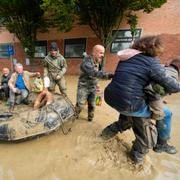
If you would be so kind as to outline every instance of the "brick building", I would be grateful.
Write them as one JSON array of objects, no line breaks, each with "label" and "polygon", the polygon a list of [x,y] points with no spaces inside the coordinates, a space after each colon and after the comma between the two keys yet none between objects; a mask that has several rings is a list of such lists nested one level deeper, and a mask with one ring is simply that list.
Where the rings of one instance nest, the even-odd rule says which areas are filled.
[{"label": "brick building", "polygon": [[[19,41],[13,35],[6,31],[0,31],[0,71],[4,66],[11,67],[11,61],[7,54],[7,44],[12,44],[15,50],[15,54],[13,56],[13,62],[17,61],[25,65],[25,69],[36,71],[37,70],[42,72],[42,65],[41,61],[43,56],[47,54],[49,46],[52,41],[56,41],[59,45],[60,53],[65,56],[68,64],[68,74],[79,74],[79,65],[82,60],[82,52],[86,51],[88,53],[90,52],[93,46],[99,42],[95,35],[92,31],[88,26],[75,26],[70,32],[64,33],[58,32],[54,29],[50,29],[48,33],[38,34],[38,40],[36,43],[36,57],[34,61],[34,65],[29,64],[28,59],[27,59]],[[146,35],[161,35],[163,43],[164,43],[165,51],[161,58],[161,62],[164,63],[177,56],[180,55],[180,10],[180,0],[167,0],[169,1],[159,9],[154,10],[152,13],[148,14],[142,12],[142,11],[138,13],[139,19],[137,34],[137,38],[138,37]],[[118,61],[116,54],[117,49],[122,49],[128,47],[129,43],[130,35],[129,24],[128,26],[125,19],[121,24],[120,28],[118,31],[119,36],[112,44],[106,53],[107,60],[106,61],[106,70],[110,71],[114,71],[114,70]]]}]

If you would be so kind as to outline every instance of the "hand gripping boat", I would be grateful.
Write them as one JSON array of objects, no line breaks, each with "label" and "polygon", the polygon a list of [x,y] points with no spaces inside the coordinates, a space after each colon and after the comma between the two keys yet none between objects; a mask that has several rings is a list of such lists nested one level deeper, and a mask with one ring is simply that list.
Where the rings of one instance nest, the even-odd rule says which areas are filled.
[{"label": "hand gripping boat", "polygon": [[76,115],[74,107],[71,102],[68,98],[58,94],[58,98],[52,103],[38,110],[35,110],[30,107],[26,106],[25,105],[23,111],[18,105],[18,110],[14,113],[13,114],[7,113],[0,113],[0,141],[15,141],[24,140],[35,137],[43,135],[48,134],[60,128],[61,127],[63,128],[64,123],[65,123],[76,118]]}]

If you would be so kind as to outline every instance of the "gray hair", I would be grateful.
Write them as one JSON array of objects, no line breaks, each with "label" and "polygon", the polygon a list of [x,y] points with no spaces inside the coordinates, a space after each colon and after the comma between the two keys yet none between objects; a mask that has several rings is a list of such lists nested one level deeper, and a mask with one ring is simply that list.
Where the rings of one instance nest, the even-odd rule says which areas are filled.
[{"label": "gray hair", "polygon": [[15,67],[22,67],[24,66],[20,63],[17,63],[16,62]]}]

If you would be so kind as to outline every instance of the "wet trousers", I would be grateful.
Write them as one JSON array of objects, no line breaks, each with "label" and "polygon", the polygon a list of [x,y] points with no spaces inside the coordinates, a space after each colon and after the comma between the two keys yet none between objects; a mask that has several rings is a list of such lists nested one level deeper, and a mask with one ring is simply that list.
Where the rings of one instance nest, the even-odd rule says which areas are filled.
[{"label": "wet trousers", "polygon": [[94,116],[95,106],[96,89],[95,87],[88,88],[83,86],[78,86],[77,96],[76,109],[77,113],[79,114],[81,111],[83,107],[86,103],[87,101],[88,107],[88,120],[92,120]]},{"label": "wet trousers", "polygon": [[55,86],[58,85],[59,89],[59,90],[62,94],[67,95],[66,81],[64,77],[62,77],[62,78],[58,80],[54,80],[51,76],[49,77],[50,81],[50,85],[49,89],[48,87],[49,91],[54,92],[55,90]]},{"label": "wet trousers", "polygon": [[[22,103],[26,98],[27,100],[28,94],[29,96],[29,91],[26,89],[20,89],[22,90],[18,89],[17,93],[14,93],[11,89],[10,91],[9,102],[11,106],[14,106],[15,103],[18,104]],[[15,98],[18,94],[18,98],[16,100]]]}]

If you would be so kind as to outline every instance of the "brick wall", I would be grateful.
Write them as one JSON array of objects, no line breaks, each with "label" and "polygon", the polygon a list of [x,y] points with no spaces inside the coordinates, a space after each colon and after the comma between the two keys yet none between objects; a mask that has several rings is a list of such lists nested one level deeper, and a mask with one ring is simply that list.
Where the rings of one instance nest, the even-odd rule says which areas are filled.
[{"label": "brick wall", "polygon": [[[166,4],[165,4],[160,8],[155,10],[151,13],[147,14],[141,11],[138,13],[139,19],[137,27],[143,30],[143,35],[161,35],[164,46],[164,54],[160,58],[162,63],[165,63],[180,54],[180,10],[179,12],[180,4],[180,0],[168,0]],[[64,39],[77,38],[87,38],[86,50],[89,54],[92,48],[95,44],[99,44],[99,40],[97,39],[95,35],[92,31],[88,26],[78,26],[80,25],[74,27],[70,32],[63,33],[59,32],[55,29],[50,29],[50,31],[46,33],[42,33],[38,34],[38,40],[48,40],[48,49],[51,42],[56,41],[59,47],[61,55],[64,55]],[[25,66],[25,59],[26,57],[22,48],[20,44],[16,38],[15,40],[15,50],[16,52],[14,58],[16,58],[20,63],[24,64],[24,68],[28,70],[38,71],[42,72],[43,70],[41,59],[34,59],[34,66]],[[107,48],[106,55],[106,63],[105,70],[113,72],[118,62],[118,58],[115,54],[111,54]],[[79,74],[79,67],[82,59],[72,58],[67,58],[67,62],[68,66],[67,74]],[[8,42],[12,42],[13,36],[12,34],[5,32],[1,32],[0,37],[0,42],[3,43]],[[4,66],[11,67],[10,60],[8,59],[0,59],[0,71]],[[120,28],[129,28],[126,22],[125,18],[121,24]]]},{"label": "brick wall", "polygon": [[[180,34],[162,34],[161,37],[162,41],[164,45],[164,52],[160,59],[163,64],[170,61],[177,56],[180,56]],[[18,62],[23,64],[25,70],[34,71],[38,71],[43,72],[42,59],[39,59],[35,58],[32,65],[26,65],[25,60],[26,57],[20,43],[15,43],[14,48],[15,46],[15,52],[14,58],[16,58]],[[68,74],[79,74],[79,67],[83,59],[79,58],[74,58],[70,59],[67,59],[68,68],[67,73]],[[108,49],[106,52],[106,64],[105,69],[112,72],[114,71],[118,62],[118,58],[115,54],[111,54]],[[87,53],[90,53],[92,48],[94,45],[99,43],[98,39],[96,38],[88,38],[87,41],[87,45],[86,50],[87,48]],[[7,67],[11,68],[11,66],[10,59],[1,59],[0,68],[1,71],[3,67]],[[56,40],[57,43],[60,49],[60,51],[63,55],[63,48],[64,50],[63,43],[64,45],[63,40]],[[52,41],[48,41],[48,48],[49,50],[49,46]]]},{"label": "brick wall", "polygon": [[162,34],[161,36],[163,44],[164,44],[164,52],[163,54],[160,58],[162,63],[165,63],[171,61],[172,59],[178,57],[176,56],[180,56],[180,34],[174,34],[176,35],[170,34]]},{"label": "brick wall", "polygon": [[[180,34],[162,34],[160,35],[164,48],[164,53],[159,57],[162,64],[168,63],[169,62],[174,58],[178,56],[180,56]],[[118,62],[118,57],[114,54],[107,53],[106,70],[110,71],[114,71],[116,66]]]}]

